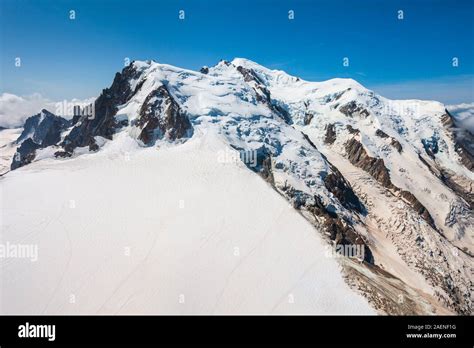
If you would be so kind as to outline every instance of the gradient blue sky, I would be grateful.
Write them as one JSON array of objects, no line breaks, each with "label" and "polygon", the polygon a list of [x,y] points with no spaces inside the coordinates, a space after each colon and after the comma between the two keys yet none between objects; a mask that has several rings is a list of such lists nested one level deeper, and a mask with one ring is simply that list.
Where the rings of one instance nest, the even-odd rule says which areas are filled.
[{"label": "gradient blue sky", "polygon": [[[55,100],[96,96],[111,83],[115,72],[122,69],[125,57],[132,59],[149,59],[195,70],[204,65],[214,65],[221,59],[244,57],[274,69],[281,69],[307,80],[320,80],[336,77],[351,77],[379,93],[392,98],[412,98],[435,99],[447,103],[474,102],[474,0],[347,0],[343,1],[265,0],[202,1],[196,0],[129,0],[125,1],[101,0],[0,0],[1,62],[0,91],[23,95],[38,93]],[[16,68],[14,64],[15,57],[22,57],[22,68]],[[342,67],[342,57],[350,57],[350,67]],[[186,20],[178,20],[179,9],[186,10]],[[459,68],[452,67],[452,57],[459,57]],[[400,9],[404,11],[405,20],[397,20],[397,13]],[[70,9],[76,10],[76,20],[69,20]],[[288,20],[289,9],[295,10],[295,20]]]}]

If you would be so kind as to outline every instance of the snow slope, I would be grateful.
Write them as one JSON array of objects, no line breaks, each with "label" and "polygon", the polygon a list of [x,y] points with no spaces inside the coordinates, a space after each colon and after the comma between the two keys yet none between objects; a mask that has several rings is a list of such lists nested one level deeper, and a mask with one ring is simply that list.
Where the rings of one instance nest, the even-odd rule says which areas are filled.
[{"label": "snow slope", "polygon": [[[66,248],[46,249],[49,257],[66,250],[80,250],[95,261],[83,269],[53,279],[53,289],[45,290],[50,300],[40,308],[30,301],[20,310],[65,311],[64,297],[91,286],[100,296],[72,307],[78,312],[145,311],[148,301],[158,304],[150,311],[202,313],[217,312],[269,312],[281,310],[291,312],[345,312],[338,292],[306,279],[322,272],[317,265],[307,269],[312,262],[332,264],[324,274],[342,278],[334,260],[305,255],[322,248],[309,242],[309,228],[329,246],[350,245],[364,248],[363,263],[348,258],[340,263],[351,287],[364,295],[377,311],[393,314],[472,313],[472,292],[474,215],[472,211],[474,163],[468,148],[457,137],[456,125],[441,103],[430,101],[395,101],[384,98],[348,78],[312,83],[240,58],[196,72],[152,61],[134,62],[122,70],[94,103],[94,118],[84,114],[68,130],[61,130],[61,141],[41,149],[26,148],[19,164],[26,167],[9,172],[1,182],[12,201],[3,208],[9,238],[43,228],[41,241],[56,238],[71,229],[78,232],[66,234],[65,244],[85,231],[87,236]],[[96,270],[97,276],[85,272],[98,263],[93,238],[99,238],[97,244],[123,251],[132,233],[139,253],[132,266],[127,261],[110,252],[111,263]],[[154,286],[140,290],[132,284],[140,277],[150,284],[152,276],[169,285],[164,292]],[[182,288],[188,283],[200,297],[189,308],[190,294]],[[242,264],[226,254],[229,248],[247,256]],[[176,274],[149,266],[150,259],[156,264],[171,265]],[[313,289],[317,296],[295,295],[288,287],[298,289],[306,294]],[[84,261],[68,256],[64,269]],[[239,158],[239,154],[255,154],[254,163]],[[182,295],[187,299],[179,306],[168,301]],[[288,270],[303,267],[304,276],[295,278],[299,273]],[[288,309],[284,305],[285,297],[295,300]],[[367,311],[358,305],[346,312]],[[296,249],[284,250],[284,244],[294,245]],[[232,265],[219,260],[230,257]],[[70,199],[76,208],[67,209]],[[278,210],[281,203],[290,211]],[[29,212],[38,209],[38,218]],[[120,265],[130,273],[125,277]],[[296,297],[305,298],[298,306]],[[229,162],[229,151],[236,155]],[[27,277],[37,277],[32,271]]]},{"label": "snow slope", "polygon": [[0,180],[2,195],[2,240],[14,243],[38,243],[39,251],[37,263],[22,259],[1,259],[1,312],[5,314],[76,313],[158,314],[193,313],[282,313],[353,314],[374,313],[364,298],[350,290],[341,276],[340,267],[335,259],[327,257],[324,243],[311,225],[262,179],[254,174],[241,163],[223,163],[216,158],[226,147],[224,140],[210,130],[207,134],[200,134],[183,145],[141,149],[125,132],[116,135],[114,141],[106,143],[99,153],[83,155],[71,160],[45,159],[14,171]]},{"label": "snow slope", "polygon": [[11,129],[0,129],[0,175],[4,174],[10,170],[10,166],[14,155],[16,151],[17,145],[15,141],[21,133],[22,129],[20,128],[13,128]]},{"label": "snow slope", "polygon": [[[306,132],[321,151],[327,147],[324,140],[328,125],[334,125],[336,136],[335,144],[327,151],[345,154],[344,144],[353,136],[347,129],[348,125],[359,131],[358,138],[372,157],[382,158],[390,173],[390,177],[395,186],[413,193],[417,198],[430,212],[436,224],[455,245],[474,251],[474,229],[469,227],[474,221],[471,216],[464,224],[447,225],[446,220],[456,207],[466,205],[439,178],[435,177],[428,166],[420,161],[420,156],[434,168],[439,167],[460,177],[469,192],[472,192],[473,172],[460,163],[451,131],[446,128],[443,118],[446,114],[445,105],[435,101],[411,100],[389,100],[367,89],[352,79],[333,79],[321,82],[313,82],[305,81],[289,75],[282,71],[271,70],[247,59],[237,58],[232,61],[232,66],[241,66],[252,69],[270,91],[274,102],[284,106],[292,116],[296,128]],[[343,107],[352,103],[362,110],[351,114],[344,114]],[[437,148],[432,158],[427,155],[424,144],[431,143]],[[390,144],[392,138],[398,141],[403,148],[402,153],[397,152]],[[384,132],[388,136],[384,138],[376,135],[377,130]],[[311,121],[305,124],[304,120],[308,113],[312,115]]]}]

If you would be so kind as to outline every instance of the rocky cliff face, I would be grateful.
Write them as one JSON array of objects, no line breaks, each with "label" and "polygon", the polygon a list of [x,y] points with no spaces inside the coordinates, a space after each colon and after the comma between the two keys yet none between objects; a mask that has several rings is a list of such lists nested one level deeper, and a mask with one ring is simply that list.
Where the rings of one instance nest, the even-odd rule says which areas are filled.
[{"label": "rocky cliff face", "polygon": [[96,149],[94,136],[100,136],[110,140],[119,125],[115,118],[119,106],[127,102],[139,86],[136,86],[135,91],[131,86],[129,82],[139,76],[139,72],[131,64],[121,72],[116,74],[111,87],[103,90],[100,96],[96,99],[90,112],[85,114],[77,120],[77,122],[61,144],[65,151],[58,152],[58,156],[70,156],[76,147],[81,147],[88,146],[92,149]]},{"label": "rocky cliff face", "polygon": [[17,149],[17,151],[13,158],[11,166],[12,170],[32,162],[36,155],[36,150],[57,144],[61,138],[61,134],[68,126],[70,122],[65,119],[55,115],[44,109],[38,114],[30,117],[26,120],[23,131],[20,136],[16,141],[20,145]]},{"label": "rocky cliff face", "polygon": [[192,132],[192,127],[188,118],[170,94],[166,87],[163,85],[149,94],[146,98],[140,110],[138,119],[135,125],[141,130],[139,138],[145,145],[152,145],[157,139],[165,137],[170,140],[174,140],[190,136]]},{"label": "rocky cliff face", "polygon": [[472,209],[474,186],[472,134],[459,134],[453,119],[440,103],[419,101],[390,101],[366,89],[353,80],[335,79],[323,82],[308,82],[279,71],[270,70],[246,59],[236,59],[231,62],[223,61],[215,66],[195,72],[153,62],[135,62],[116,75],[110,88],[104,89],[89,112],[84,112],[69,125],[49,115],[47,123],[30,120],[21,139],[20,160],[11,165],[13,169],[33,161],[37,150],[47,147],[54,148],[56,157],[74,158],[85,150],[99,151],[102,143],[113,142],[116,136],[129,137],[144,147],[177,144],[193,136],[205,137],[206,132],[215,132],[248,168],[259,175],[313,225],[330,246],[352,246],[362,250],[360,257],[353,258],[347,255],[342,263],[350,284],[367,296],[376,308],[385,313],[404,314],[439,313],[472,313],[473,235],[474,217]]}]

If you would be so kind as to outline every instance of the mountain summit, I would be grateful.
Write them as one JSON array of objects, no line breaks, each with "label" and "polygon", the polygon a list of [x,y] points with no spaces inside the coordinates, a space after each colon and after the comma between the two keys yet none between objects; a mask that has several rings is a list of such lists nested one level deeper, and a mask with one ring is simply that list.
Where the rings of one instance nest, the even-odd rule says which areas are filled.
[{"label": "mountain summit", "polygon": [[[197,72],[151,61],[135,61],[116,74],[111,86],[103,90],[93,105],[93,113],[85,113],[70,124],[46,111],[27,120],[12,168],[26,167],[8,174],[4,179],[17,178],[30,167],[50,166],[54,170],[66,163],[84,163],[84,157],[99,156],[101,161],[117,161],[116,154],[145,152],[160,157],[160,152],[198,142],[202,147],[219,148],[215,161],[224,165],[231,156],[237,157],[249,173],[256,174],[283,199],[309,222],[327,245],[337,250],[358,250],[357,255],[338,258],[346,282],[378,311],[393,314],[454,313],[470,314],[473,310],[472,292],[474,204],[473,185],[474,152],[465,139],[473,134],[458,135],[455,120],[440,102],[415,100],[389,100],[364,87],[354,80],[337,78],[321,82],[309,82],[277,70],[271,70],[247,59],[235,58]],[[136,172],[129,180],[144,180],[150,188],[155,182],[146,174]],[[161,172],[155,172],[156,180],[160,180]],[[113,192],[108,192],[111,198],[118,199]],[[189,186],[190,191],[203,189]],[[228,222],[222,222],[224,230]]]}]

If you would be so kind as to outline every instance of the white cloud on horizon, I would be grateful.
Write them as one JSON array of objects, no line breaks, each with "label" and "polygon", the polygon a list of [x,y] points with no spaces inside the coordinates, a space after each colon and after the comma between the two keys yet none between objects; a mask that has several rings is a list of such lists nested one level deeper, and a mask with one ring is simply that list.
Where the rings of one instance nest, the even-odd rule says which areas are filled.
[{"label": "white cloud on horizon", "polygon": [[420,80],[404,81],[393,83],[367,84],[366,86],[378,94],[390,99],[409,99],[432,100],[441,102],[445,104],[459,104],[474,101],[474,75],[461,75],[459,76],[449,76],[441,78]]},{"label": "white cloud on horizon", "polygon": [[73,114],[69,113],[59,112],[65,108],[65,105],[84,105],[91,102],[96,98],[89,98],[84,100],[74,99],[67,101],[53,101],[44,97],[40,93],[35,93],[31,95],[21,96],[9,93],[2,93],[0,96],[0,127],[7,128],[13,128],[22,127],[26,119],[38,113],[43,109],[45,109],[59,116],[62,116],[66,118],[71,118]]},{"label": "white cloud on horizon", "polygon": [[463,103],[455,105],[447,105],[446,107],[448,111],[452,114],[456,121],[456,125],[462,130],[467,130],[473,134],[474,134],[474,102],[472,103]]},{"label": "white cloud on horizon", "polygon": [[[7,128],[13,128],[22,127],[27,118],[36,114],[45,109],[55,114],[69,119],[73,115],[62,112],[68,105],[85,105],[90,103],[96,98],[90,98],[83,100],[75,99],[57,102],[44,97],[38,93],[26,96],[19,96],[9,93],[2,93],[0,96],[0,127]],[[455,118],[458,126],[462,129],[468,130],[474,134],[474,102],[470,103],[465,103],[446,105],[447,108]]]}]

